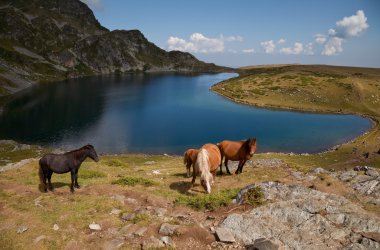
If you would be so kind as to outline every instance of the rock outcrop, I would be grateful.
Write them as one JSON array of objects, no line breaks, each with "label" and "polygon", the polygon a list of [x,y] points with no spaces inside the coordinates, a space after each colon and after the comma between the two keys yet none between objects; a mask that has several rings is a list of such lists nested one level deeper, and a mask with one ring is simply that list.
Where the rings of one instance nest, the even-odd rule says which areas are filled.
[{"label": "rock outcrop", "polygon": [[287,185],[274,182],[267,182],[258,184],[264,193],[268,204],[254,209],[247,214],[230,214],[219,227],[229,230],[238,239],[242,241],[248,246],[253,246],[258,239],[266,239],[271,242],[271,245],[282,247],[286,249],[357,249],[380,248],[378,238],[380,235],[380,219],[376,216],[367,212],[357,205],[340,196],[321,192],[298,185]]},{"label": "rock outcrop", "polygon": [[118,30],[110,31],[101,25],[87,5],[78,0],[33,0],[29,1],[15,0],[1,0],[0,5],[0,95],[15,92],[37,82],[61,80],[67,78],[106,73],[119,72],[146,71],[175,71],[198,72],[216,72],[225,70],[225,68],[199,61],[192,54],[175,51],[167,52],[148,41],[139,30]]}]

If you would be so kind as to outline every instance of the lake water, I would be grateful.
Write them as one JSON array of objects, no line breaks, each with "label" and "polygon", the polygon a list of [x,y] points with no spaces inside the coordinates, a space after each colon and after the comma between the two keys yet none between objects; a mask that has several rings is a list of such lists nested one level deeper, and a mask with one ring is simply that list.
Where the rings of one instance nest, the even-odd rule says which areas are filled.
[{"label": "lake water", "polygon": [[0,139],[12,139],[20,142],[72,149],[91,142],[100,153],[123,153],[128,152],[181,154],[188,148],[193,147],[197,148],[208,142],[215,143],[225,139],[239,140],[251,137],[257,137],[259,152],[277,151],[284,152],[318,152],[354,138],[370,128],[371,124],[369,120],[357,116],[345,115],[306,114],[306,113],[271,110],[237,104],[218,95],[209,89],[214,83],[237,75],[225,73],[221,74],[188,75],[174,74],[144,74],[114,75],[68,80],[60,83],[36,85],[19,93],[5,106],[0,118]]}]

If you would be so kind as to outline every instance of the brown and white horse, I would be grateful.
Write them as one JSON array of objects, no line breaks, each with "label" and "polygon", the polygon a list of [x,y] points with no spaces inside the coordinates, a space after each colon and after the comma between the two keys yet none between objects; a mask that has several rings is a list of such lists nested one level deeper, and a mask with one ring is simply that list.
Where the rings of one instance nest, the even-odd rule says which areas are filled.
[{"label": "brown and white horse", "polygon": [[[225,140],[217,144],[220,150],[221,154],[221,159],[223,162],[223,156],[225,159],[225,166],[228,174],[231,174],[229,170],[227,165],[229,160],[234,161],[239,161],[238,167],[234,174],[242,173],[243,167],[247,160],[248,160],[252,157],[256,150],[256,138],[249,138],[244,141],[233,141]],[[222,162],[220,165],[220,172],[222,175]]]},{"label": "brown and white horse", "polygon": [[194,171],[194,166],[197,156],[197,155],[199,151],[198,149],[188,149],[184,154],[184,164],[186,164],[187,173],[187,177],[190,177],[191,175],[190,171],[191,165],[193,168],[193,173]]},{"label": "brown and white horse", "polygon": [[196,176],[199,173],[202,186],[208,194],[211,193],[211,186],[214,182],[215,175],[219,165],[221,164],[221,154],[219,149],[216,145],[212,144],[203,145],[198,154],[194,166],[192,184],[196,183],[195,182]]}]

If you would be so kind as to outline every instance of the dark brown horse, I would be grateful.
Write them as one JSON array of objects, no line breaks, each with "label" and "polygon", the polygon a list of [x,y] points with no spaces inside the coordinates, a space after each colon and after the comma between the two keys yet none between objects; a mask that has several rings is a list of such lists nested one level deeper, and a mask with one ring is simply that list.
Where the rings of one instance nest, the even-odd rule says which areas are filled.
[{"label": "dark brown horse", "polygon": [[[228,160],[235,161],[239,161],[238,167],[234,174],[242,173],[243,167],[247,160],[248,160],[252,157],[256,150],[256,138],[250,138],[244,141],[233,141],[225,140],[217,144],[220,150],[221,154],[222,162],[224,156],[225,160],[225,166],[228,174],[231,174],[228,168]],[[220,165],[220,172],[222,175],[222,163]]]},{"label": "dark brown horse", "polygon": [[42,157],[39,162],[39,175],[42,188],[43,192],[47,192],[47,187],[46,180],[48,180],[49,190],[53,191],[53,187],[51,183],[51,177],[53,173],[61,174],[69,172],[71,173],[71,182],[70,191],[74,193],[74,183],[76,188],[80,188],[78,181],[78,171],[81,164],[88,156],[96,162],[98,162],[99,159],[95,150],[92,145],[86,145],[81,148],[62,154],[47,154]]},{"label": "dark brown horse", "polygon": [[195,182],[196,176],[198,173],[200,176],[201,184],[207,193],[211,193],[211,186],[214,182],[215,175],[219,165],[221,164],[221,156],[219,148],[213,144],[204,144],[198,154],[194,166],[192,184],[196,183]]},{"label": "dark brown horse", "polygon": [[187,177],[190,177],[191,175],[190,171],[191,165],[193,168],[193,172],[194,170],[194,166],[197,156],[197,155],[199,151],[198,149],[188,149],[184,154],[184,164],[186,164],[187,172]]}]

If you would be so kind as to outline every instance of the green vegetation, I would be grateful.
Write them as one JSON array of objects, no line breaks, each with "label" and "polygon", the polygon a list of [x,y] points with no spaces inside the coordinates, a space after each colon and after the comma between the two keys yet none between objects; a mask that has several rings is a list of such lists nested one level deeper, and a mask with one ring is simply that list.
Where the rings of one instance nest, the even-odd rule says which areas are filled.
[{"label": "green vegetation", "polygon": [[115,184],[127,186],[134,186],[138,185],[149,186],[155,186],[160,184],[155,181],[150,180],[140,177],[123,177],[125,178],[121,178],[112,182],[112,184]]},{"label": "green vegetation", "polygon": [[[301,162],[296,165],[305,165],[318,166],[321,162],[325,168],[345,168],[359,164],[364,164],[379,167],[379,156],[376,152],[380,149],[380,131],[379,127],[380,115],[380,69],[330,66],[320,65],[282,65],[278,66],[247,67],[240,70],[240,77],[233,78],[214,85],[212,89],[220,94],[238,102],[255,105],[284,109],[292,109],[310,112],[335,113],[346,113],[362,115],[371,118],[374,122],[374,128],[367,133],[350,143],[340,146],[339,150],[309,157],[292,157]],[[369,152],[368,158],[362,156]]]},{"label": "green vegetation", "polygon": [[264,204],[265,202],[264,198],[264,194],[260,187],[258,186],[254,186],[254,187],[250,189],[245,193],[244,194],[244,199],[245,203],[249,204],[254,207],[260,206]]},{"label": "green vegetation", "polygon": [[209,195],[182,195],[175,199],[175,203],[178,204],[187,205],[196,209],[215,209],[221,207],[226,206],[230,204],[232,199],[236,197],[237,194],[240,189],[238,188],[231,188],[233,189],[229,189],[218,191],[214,191]]}]

